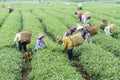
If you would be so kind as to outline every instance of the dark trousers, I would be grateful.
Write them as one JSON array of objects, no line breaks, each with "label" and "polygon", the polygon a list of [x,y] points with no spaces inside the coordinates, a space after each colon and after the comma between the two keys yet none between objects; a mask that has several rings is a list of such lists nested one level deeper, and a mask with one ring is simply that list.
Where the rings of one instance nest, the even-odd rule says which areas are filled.
[{"label": "dark trousers", "polygon": [[18,46],[20,51],[25,51],[26,52],[27,51],[26,44],[25,42],[21,43],[21,41],[18,41]]},{"label": "dark trousers", "polygon": [[72,53],[73,49],[74,48],[68,50],[68,57],[70,61],[73,57],[73,51]]},{"label": "dark trousers", "polygon": [[13,12],[12,11],[12,9],[9,9],[9,13]]},{"label": "dark trousers", "polygon": [[87,33],[88,35],[88,31],[86,29],[82,28],[81,27],[80,31],[83,38],[85,41],[85,37]]},{"label": "dark trousers", "polygon": [[79,17],[80,21],[82,21],[80,16],[80,19]]}]

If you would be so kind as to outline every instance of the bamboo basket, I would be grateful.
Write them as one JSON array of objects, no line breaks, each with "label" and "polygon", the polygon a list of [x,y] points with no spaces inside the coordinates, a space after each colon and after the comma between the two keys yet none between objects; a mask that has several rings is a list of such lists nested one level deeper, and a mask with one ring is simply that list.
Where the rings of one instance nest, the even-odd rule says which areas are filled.
[{"label": "bamboo basket", "polygon": [[106,26],[109,24],[108,21],[109,20],[103,19],[100,23],[100,27],[103,31],[105,27]]},{"label": "bamboo basket", "polygon": [[70,36],[69,37],[73,43],[74,47],[76,47],[83,44],[83,40],[82,36],[80,32],[78,32]]},{"label": "bamboo basket", "polygon": [[98,30],[97,32],[97,28],[96,25],[92,25],[91,27],[85,27],[87,30],[91,35],[92,36],[96,34],[97,34]]},{"label": "bamboo basket", "polygon": [[21,42],[23,42],[27,43],[27,44],[31,42],[31,40],[32,32],[28,30],[24,30],[20,32],[20,38]]}]

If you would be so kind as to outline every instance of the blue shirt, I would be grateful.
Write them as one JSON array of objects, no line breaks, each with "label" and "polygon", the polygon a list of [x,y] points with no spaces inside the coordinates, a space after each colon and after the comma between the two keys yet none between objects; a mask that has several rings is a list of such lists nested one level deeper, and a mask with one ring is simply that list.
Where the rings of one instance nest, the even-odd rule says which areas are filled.
[{"label": "blue shirt", "polygon": [[35,49],[42,49],[43,44],[44,45],[47,46],[46,42],[42,39],[40,41],[38,38],[36,44]]}]

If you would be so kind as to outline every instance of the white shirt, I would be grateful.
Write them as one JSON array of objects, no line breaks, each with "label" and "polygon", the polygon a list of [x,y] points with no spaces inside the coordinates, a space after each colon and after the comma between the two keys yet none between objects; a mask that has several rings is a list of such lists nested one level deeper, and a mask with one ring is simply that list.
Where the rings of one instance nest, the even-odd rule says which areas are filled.
[{"label": "white shirt", "polygon": [[79,30],[83,28],[83,26],[79,25],[77,28],[77,30]]},{"label": "white shirt", "polygon": [[80,3],[79,2],[78,7],[82,7],[82,4]]},{"label": "white shirt", "polygon": [[19,41],[20,41],[20,33],[17,33],[14,39],[14,42]]},{"label": "white shirt", "polygon": [[88,24],[89,22],[89,20],[84,16],[86,15],[82,15],[81,20],[84,24]]},{"label": "white shirt", "polygon": [[107,35],[111,35],[112,33],[110,31],[110,26],[106,26],[104,29],[105,34]]}]

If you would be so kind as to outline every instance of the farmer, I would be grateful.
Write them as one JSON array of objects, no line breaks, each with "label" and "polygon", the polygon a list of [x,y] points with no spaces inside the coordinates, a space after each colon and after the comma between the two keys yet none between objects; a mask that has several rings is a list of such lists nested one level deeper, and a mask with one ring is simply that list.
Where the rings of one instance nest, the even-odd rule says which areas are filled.
[{"label": "farmer", "polygon": [[76,27],[72,26],[74,27],[72,27],[66,32],[65,32],[64,36],[68,36],[74,34],[72,33],[76,31]]},{"label": "farmer", "polygon": [[116,29],[116,25],[114,24],[110,24],[104,28],[104,30],[105,34],[111,36],[112,35],[111,30],[112,30]]},{"label": "farmer", "polygon": [[35,51],[36,52],[39,50],[44,49],[42,48],[44,44],[45,48],[47,48],[47,45],[43,38],[46,36],[42,34],[39,34],[39,35],[36,42]]},{"label": "farmer", "polygon": [[81,18],[83,14],[79,12],[75,12],[75,16],[76,14],[77,16],[80,20],[81,22]]},{"label": "farmer", "polygon": [[59,37],[58,39],[57,37],[57,42],[58,44],[63,43],[63,51],[67,50],[68,58],[70,60],[72,60],[73,56],[73,44],[70,38],[68,37]]},{"label": "farmer", "polygon": [[83,24],[87,26],[91,26],[90,22],[89,21],[90,17],[91,19],[91,13],[89,12],[85,12],[84,15],[81,16],[81,19],[80,19]]},{"label": "farmer", "polygon": [[8,8],[8,12],[10,13],[14,11],[14,9],[9,7]]},{"label": "farmer", "polygon": [[85,29],[82,25],[78,24],[77,31],[80,31],[84,40],[85,40],[89,43],[92,43],[92,38],[90,34],[86,29],[86,27]]},{"label": "farmer", "polygon": [[82,3],[79,3],[77,6],[78,11],[79,10],[82,10]]},{"label": "farmer", "polygon": [[102,19],[100,23],[100,27],[103,31],[104,29],[104,28],[110,24],[108,20],[106,19]]},{"label": "farmer", "polygon": [[14,44],[16,44],[16,40],[18,42],[18,46],[20,51],[22,51],[26,52],[27,50],[26,46],[27,44],[25,39],[22,43],[20,39],[21,36],[21,33],[19,33],[21,32],[17,33],[14,39]]},{"label": "farmer", "polygon": [[86,26],[89,26],[90,28],[91,25],[89,21],[89,20],[91,17],[91,13],[87,11],[87,13],[86,11],[83,15],[81,12],[75,12],[75,16],[76,14],[77,16],[82,23]]},{"label": "farmer", "polygon": [[5,6],[6,5],[2,4],[2,8],[5,8]]}]

